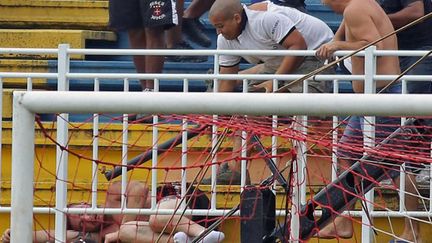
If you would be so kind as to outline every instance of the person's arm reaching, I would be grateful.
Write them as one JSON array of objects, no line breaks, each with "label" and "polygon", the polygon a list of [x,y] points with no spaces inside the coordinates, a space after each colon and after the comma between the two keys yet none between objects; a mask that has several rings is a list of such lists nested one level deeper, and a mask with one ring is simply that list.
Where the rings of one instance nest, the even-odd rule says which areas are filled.
[{"label": "person's arm reaching", "polygon": [[[288,50],[306,50],[307,46],[305,41],[303,37],[299,31],[295,29],[293,29],[291,33],[285,38],[281,44],[282,44],[282,46]],[[277,70],[275,74],[288,74],[294,72],[301,64],[303,62],[304,58],[300,56],[285,56],[282,62]]]},{"label": "person's arm reaching", "polygon": [[423,0],[418,0],[409,4],[404,8],[397,12],[388,15],[392,23],[395,28],[399,28],[421,17],[425,15],[425,11],[424,7]]},{"label": "person's arm reaching", "polygon": [[342,22],[341,22],[339,27],[334,36],[333,41],[345,41],[345,22],[343,19]]},{"label": "person's arm reaching", "polygon": [[[239,82],[239,80],[219,80],[219,86],[217,91],[220,92],[233,92],[236,86]],[[239,71],[239,64],[236,65],[227,67],[223,66],[220,67],[220,74],[237,74]]]},{"label": "person's arm reaching", "polygon": [[[303,50],[307,49],[306,43],[303,37],[299,31],[293,28],[290,32],[282,41],[281,45],[288,50]],[[304,57],[298,56],[285,56],[282,61],[280,65],[274,74],[287,74],[292,73],[300,66],[304,59]],[[269,80],[255,86],[256,89],[260,89],[264,88],[268,93],[273,91],[273,80]]]},{"label": "person's arm reaching", "polygon": [[[372,42],[376,40],[380,37],[378,30],[374,27],[375,25],[370,17],[361,13],[361,11],[350,11],[350,14],[344,14],[344,21],[345,25],[349,27],[349,35],[351,35],[351,39],[346,41],[332,41],[323,45],[318,49],[316,53],[317,57],[323,60],[329,59],[333,57],[334,52],[338,50],[356,50],[363,47]],[[376,45],[378,49],[381,49],[381,43],[377,43]]]}]

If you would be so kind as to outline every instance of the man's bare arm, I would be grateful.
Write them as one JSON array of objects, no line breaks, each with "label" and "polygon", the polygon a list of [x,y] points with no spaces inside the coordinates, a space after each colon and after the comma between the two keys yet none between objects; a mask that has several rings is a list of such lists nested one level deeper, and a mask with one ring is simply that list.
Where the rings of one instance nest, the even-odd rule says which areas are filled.
[{"label": "man's bare arm", "polygon": [[399,11],[388,15],[392,23],[395,28],[399,28],[423,16],[424,16],[425,11],[424,10],[424,5],[422,0],[418,0],[414,2],[413,2],[406,7]]},{"label": "man's bare arm", "polygon": [[334,36],[333,41],[345,41],[345,24],[343,19],[342,22],[341,22],[339,27]]},{"label": "man's bare arm", "polygon": [[[301,34],[298,30],[294,30],[283,40],[282,46],[289,50],[303,50],[307,49],[306,42]],[[283,59],[279,67],[274,74],[287,74],[292,73],[300,66],[304,59],[304,57],[298,56],[287,56],[283,58]],[[273,92],[273,80],[269,80],[254,86],[256,90],[263,89],[267,92]]]},{"label": "man's bare arm", "polygon": [[[378,39],[380,35],[377,29],[370,16],[359,10],[355,11],[351,10],[344,14],[345,32],[348,39],[344,41],[333,41],[323,45],[318,49],[316,54],[319,58],[324,60],[332,58],[335,51],[340,50],[356,50],[363,47],[368,44]],[[376,45],[378,49],[381,49],[381,43],[377,43]]]},{"label": "man's bare arm", "polygon": [[[235,88],[239,81],[237,80],[219,80],[219,85],[218,92],[230,92],[234,91]],[[234,65],[236,66],[228,67],[220,67],[220,74],[237,74],[239,71],[239,65]]]},{"label": "man's bare arm", "polygon": [[[301,34],[298,30],[293,30],[285,39],[282,44],[282,46],[286,48],[288,50],[306,50],[307,48],[306,42]],[[303,61],[304,58],[299,56],[286,56],[282,61],[282,62],[276,72],[276,74],[288,74],[293,72],[300,66]]]}]

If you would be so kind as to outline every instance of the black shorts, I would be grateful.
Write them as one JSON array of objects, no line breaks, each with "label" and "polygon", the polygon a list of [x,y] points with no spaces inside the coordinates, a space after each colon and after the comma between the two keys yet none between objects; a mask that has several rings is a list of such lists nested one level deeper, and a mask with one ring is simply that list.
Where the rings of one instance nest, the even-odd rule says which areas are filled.
[{"label": "black shorts", "polygon": [[111,28],[120,31],[133,29],[161,27],[165,29],[169,28],[178,24],[178,18],[176,10],[176,5],[174,0],[109,0],[109,24]]}]

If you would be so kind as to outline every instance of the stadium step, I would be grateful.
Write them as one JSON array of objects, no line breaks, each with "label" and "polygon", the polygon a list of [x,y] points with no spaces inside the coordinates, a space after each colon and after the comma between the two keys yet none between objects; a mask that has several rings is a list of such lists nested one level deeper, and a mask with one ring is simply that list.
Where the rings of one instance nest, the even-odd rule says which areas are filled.
[{"label": "stadium step", "polygon": [[[88,48],[88,42],[92,41],[113,42],[117,40],[116,33],[109,31],[76,30],[46,29],[0,29],[0,46],[4,48],[58,48],[58,44],[66,43],[70,44],[71,48]],[[40,55],[34,56],[31,57],[40,59],[49,58],[56,58],[56,55]],[[85,57],[81,55],[72,55],[71,59],[82,59]],[[16,58],[16,55],[7,55],[6,57]],[[22,55],[18,56],[22,58]]]},{"label": "stadium step", "polygon": [[99,1],[57,0],[2,0],[0,3],[0,26],[3,28],[56,28],[77,29],[81,28],[85,29],[104,30],[108,29],[108,1]]}]

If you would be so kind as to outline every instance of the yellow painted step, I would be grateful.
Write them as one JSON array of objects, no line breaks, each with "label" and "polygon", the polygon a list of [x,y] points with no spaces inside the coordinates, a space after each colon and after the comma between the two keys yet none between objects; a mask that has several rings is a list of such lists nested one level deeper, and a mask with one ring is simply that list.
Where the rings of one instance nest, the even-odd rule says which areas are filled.
[{"label": "yellow painted step", "polygon": [[[36,60],[14,59],[0,59],[0,72],[13,72],[36,73],[48,73],[48,60]],[[27,78],[3,78],[3,88],[17,88],[26,89],[27,85]],[[46,88],[46,83],[47,83],[45,78],[36,78],[32,80],[33,88]]]},{"label": "yellow painted step", "polygon": [[97,1],[63,0],[59,1],[53,0],[0,0],[0,26],[10,28],[27,28],[31,27],[44,28],[83,28],[88,29],[103,30],[108,28],[108,1]]},{"label": "yellow painted step", "polygon": [[[86,40],[93,40],[116,41],[116,35],[114,32],[106,31],[76,30],[60,30],[42,29],[38,30],[28,29],[0,29],[0,47],[5,48],[57,48],[59,44],[66,43],[70,44],[71,48],[86,48]],[[29,55],[21,55],[12,54],[8,55],[3,55],[0,57],[29,57]],[[36,58],[56,58],[56,55],[49,55],[37,55]],[[83,55],[73,55],[72,58],[77,59],[83,59]]]}]

